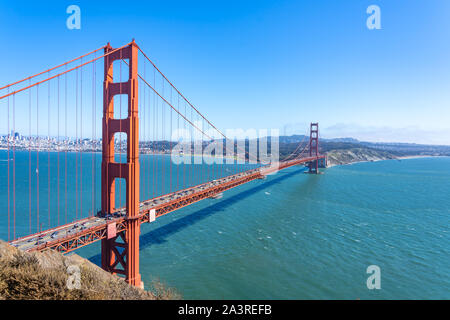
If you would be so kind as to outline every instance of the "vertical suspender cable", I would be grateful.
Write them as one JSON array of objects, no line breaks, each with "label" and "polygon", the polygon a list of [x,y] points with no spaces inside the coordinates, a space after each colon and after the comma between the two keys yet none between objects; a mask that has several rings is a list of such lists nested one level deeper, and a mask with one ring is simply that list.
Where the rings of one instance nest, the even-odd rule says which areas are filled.
[{"label": "vertical suspender cable", "polygon": [[[148,108],[146,112],[145,113],[146,117],[144,117],[144,120],[146,128],[147,128],[146,133],[147,138],[146,140],[147,150],[147,154],[146,158],[147,162],[147,178],[146,176],[147,182],[147,193],[145,198],[147,199],[151,198],[150,183],[150,155],[151,157],[150,150],[151,133],[150,128],[150,121],[149,121],[151,109],[151,105],[150,90],[148,93],[148,99],[145,94],[147,100],[146,101]],[[144,73],[146,76],[146,73],[145,69],[144,69]],[[146,90],[145,86],[143,90]],[[144,68],[145,68],[145,62],[144,63]]]},{"label": "vertical suspender cable", "polygon": [[[165,172],[164,169],[164,150],[165,152],[164,143],[164,124],[165,126],[164,119],[164,101],[161,101],[161,163],[161,176],[162,180],[161,183],[161,195],[165,194],[166,192],[164,189]],[[162,77],[162,95],[164,98],[164,80]]]},{"label": "vertical suspender cable", "polygon": [[[148,104],[147,119],[147,123],[148,139],[147,144],[149,149],[150,147],[149,145],[152,139],[151,138],[152,134],[151,129],[151,120],[150,122],[151,114],[151,92],[149,89],[148,98]],[[151,150],[148,150],[147,159],[147,169],[148,173],[147,177],[148,179],[147,183],[148,187],[148,197],[151,197],[152,193],[150,191],[150,176],[154,176],[151,172],[151,168],[150,157],[154,157],[153,156],[150,151]]]},{"label": "vertical suspender cable", "polygon": [[[189,166],[187,169],[187,183],[191,185],[192,187],[191,174],[191,173],[194,168],[194,159],[195,146],[194,137],[192,134],[192,127],[193,126],[189,127],[190,134],[189,145],[190,143],[189,150]],[[186,102],[185,100],[184,105],[184,116],[187,117]],[[186,171],[184,174],[184,178],[185,182],[184,184],[184,188],[186,188]],[[184,121],[184,130],[186,130],[186,121]],[[192,108],[191,111],[191,122],[193,121],[192,114]]]},{"label": "vertical suspender cable", "polygon": [[206,174],[205,176],[204,170],[205,168],[203,160],[203,149],[204,139],[203,130],[204,132],[203,124],[203,120],[202,122],[198,116],[199,122],[201,121],[201,127],[200,125],[201,131],[201,140],[200,153],[201,151],[200,158],[200,172],[201,182],[199,183],[204,183]]},{"label": "vertical suspender cable", "polygon": [[[156,111],[155,127],[156,133],[156,137],[155,139],[157,152],[156,155],[158,155],[158,136],[159,135],[158,126],[159,119],[158,118],[158,106],[159,104],[157,98],[155,107]],[[158,196],[159,195],[158,190],[158,181],[159,177],[158,166],[159,156],[157,156],[157,159],[155,160],[156,164],[156,173],[155,171],[156,177],[156,186],[155,184],[156,190],[156,196]]]},{"label": "vertical suspender cable", "polygon": [[58,75],[57,82],[57,134],[57,224],[60,225],[60,130],[60,78]]},{"label": "vertical suspender cable", "polygon": [[95,177],[94,173],[95,167],[94,165],[95,157],[95,110],[95,67],[96,63],[94,62],[92,65],[92,136],[91,165],[91,199],[91,211],[90,216],[94,216],[95,204]]},{"label": "vertical suspender cable", "polygon": [[[180,172],[180,165],[181,164],[177,163],[177,191],[180,190],[179,187],[179,181],[178,181],[180,177],[179,178]],[[177,125],[177,130],[179,136],[180,134],[180,114],[178,114]],[[178,110],[180,110],[180,95],[177,95],[178,99]],[[183,145],[185,143],[184,138],[184,132],[182,137],[183,141]],[[184,162],[184,158],[185,156],[183,151],[183,153],[183,164]],[[178,136],[178,144],[180,140],[180,139]]]},{"label": "vertical suspender cable", "polygon": [[[83,67],[80,67],[80,139],[81,145],[79,145],[80,165],[80,181],[79,185],[80,191],[79,189],[80,201],[80,218],[82,218],[83,214],[83,197],[82,186],[83,178],[82,180],[83,173],[82,168],[83,138]],[[81,61],[80,64],[82,65],[83,61],[81,57]]]},{"label": "vertical suspender cable", "polygon": [[[183,162],[183,189],[187,188],[186,187],[186,172],[187,170],[188,174],[190,170],[193,165],[192,162],[192,151],[193,147],[192,143],[193,139],[192,134],[189,140],[189,163],[188,161],[189,166],[188,167],[186,171],[186,162]],[[185,101],[184,116],[187,117],[187,115],[186,111],[187,111],[186,107],[186,103]],[[184,121],[184,129],[186,132],[186,121]],[[189,185],[189,174],[188,177],[188,182],[187,182]]]},{"label": "vertical suspender cable", "polygon": [[[51,224],[50,225],[51,217],[51,212],[50,191],[50,142],[50,93],[50,81],[48,81],[48,125],[47,146],[47,167],[48,175],[47,173],[48,179],[48,187],[47,185],[48,193],[48,228],[50,228]],[[50,70],[48,73],[48,77],[50,77]]]},{"label": "vertical suspender cable", "polygon": [[[94,178],[94,197],[95,201],[97,201],[97,179]],[[96,146],[98,144],[97,133],[97,127],[95,119],[94,121],[94,137],[96,142]],[[95,87],[94,104],[94,109],[95,117],[97,114],[96,108],[97,96],[97,91]],[[97,70],[96,72],[97,67],[97,63],[95,63],[94,66],[95,66],[94,69],[95,70],[94,75],[94,82],[96,85],[97,74]],[[97,176],[96,173],[97,165],[96,167],[97,159],[98,158],[95,158],[94,169],[94,174],[95,178]],[[95,206],[96,212],[97,210],[97,206]],[[96,54],[95,57],[96,59]],[[100,150],[101,152],[101,147]],[[97,202],[95,202],[96,203],[97,205]]]},{"label": "vertical suspender cable", "polygon": [[[154,100],[153,107],[153,142],[152,146],[153,152],[153,199],[156,195],[156,165],[155,167],[156,159],[155,161],[156,155],[155,149],[156,135],[156,127],[155,123],[156,111],[157,107],[156,106],[156,94],[153,94],[153,102]],[[153,80],[153,84],[155,88],[155,81],[156,79],[155,74],[155,70],[153,67],[153,73],[154,75]]]},{"label": "vertical suspender cable", "polygon": [[[29,136],[28,140],[29,150],[29,232],[31,235],[32,231],[31,212],[31,182],[31,139],[32,135],[31,130],[31,89],[29,92]],[[31,79],[30,82],[31,84]]]},{"label": "vertical suspender cable", "polygon": [[200,160],[201,168],[200,166],[201,172],[201,183],[204,183],[206,180],[206,169],[207,169],[204,164],[203,157],[204,136],[203,120],[198,119],[201,121],[201,129],[202,133],[201,138],[201,145],[200,152],[201,152],[200,156]]},{"label": "vertical suspender cable", "polygon": [[[16,229],[15,231],[16,223],[16,178],[15,176],[16,158],[15,152],[16,148],[16,144],[14,141],[13,148],[13,239],[17,238],[16,237]],[[14,134],[16,132],[15,127],[15,95],[13,95],[13,130]]]},{"label": "vertical suspender cable", "polygon": [[[196,183],[195,182],[193,179],[194,176],[196,176],[195,173],[195,168],[196,170],[195,163],[195,141],[193,133],[193,128],[194,127],[190,126],[192,145],[192,149],[191,147],[192,152],[191,159],[191,163],[188,169],[188,184],[190,180],[190,186],[192,186]],[[193,120],[193,112],[191,107],[191,116],[190,118],[192,122]],[[186,102],[185,104],[185,114],[186,112]]]},{"label": "vertical suspender cable", "polygon": [[78,142],[78,73],[78,69],[76,69],[76,98],[76,105],[75,110],[76,114],[75,131],[75,154],[76,164],[75,168],[76,174],[75,180],[76,202],[75,219],[78,219],[78,152],[77,152],[79,140]]},{"label": "vertical suspender cable", "polygon": [[[172,109],[170,109],[170,123],[169,140],[169,150],[171,153],[172,149],[172,136],[171,138],[172,132]],[[169,192],[172,193],[172,165],[171,161],[169,161],[170,173],[170,188]],[[172,89],[171,87],[170,97],[171,105],[172,103]]]},{"label": "vertical suspender cable", "polygon": [[[143,108],[142,112],[139,112],[140,119],[139,122],[142,123],[143,129],[142,137],[143,139],[142,146],[143,146],[142,150],[145,150],[144,149],[146,138],[145,114],[146,110],[145,109],[145,101],[146,103],[145,96],[145,87],[142,93],[142,89],[140,90],[142,101],[140,98],[141,105]],[[146,196],[146,181],[145,177],[146,171],[146,166],[145,168],[146,160],[144,155],[142,163],[143,169],[143,177],[142,181],[143,185],[143,195],[142,199],[147,199]],[[144,62],[144,79],[145,77],[145,60]]]},{"label": "vertical suspender cable", "polygon": [[37,186],[36,190],[37,200],[37,228],[38,232],[40,232],[39,223],[39,150],[40,146],[39,133],[39,85],[36,86],[37,95],[37,99],[36,97],[37,102],[36,111],[37,109],[36,120],[36,126],[37,124],[36,131],[37,151],[36,160],[37,158],[36,168],[37,182],[36,186]]},{"label": "vertical suspender cable", "polygon": [[[93,119],[94,127],[94,155],[93,153],[94,165],[93,173],[94,189],[93,194],[94,200],[94,204],[93,206],[94,210],[92,213],[94,216],[97,207],[96,204],[97,196],[97,182],[95,176],[96,178],[96,160],[95,151],[97,147],[97,131],[96,120],[95,118],[97,114],[96,108],[97,96],[97,91],[95,86],[97,77],[96,68],[97,62],[94,62],[94,78],[93,82],[94,90],[94,117],[93,115],[94,121]],[[96,58],[96,54],[95,52],[94,58]]]},{"label": "vertical suspender cable", "polygon": [[[153,156],[154,158],[153,151],[153,134],[151,122],[152,107],[151,98],[151,92],[149,89],[148,100],[149,109],[148,111],[147,124],[149,136],[149,142],[148,140],[149,148],[149,156],[147,160],[148,162],[148,169],[149,173],[148,178],[149,194],[149,198],[153,198]],[[150,156],[152,159],[152,163],[150,163]],[[150,185],[151,187],[151,192],[150,189]]]},{"label": "vertical suspender cable", "polygon": [[[10,100],[8,96],[7,105],[7,172],[8,170],[7,177],[7,190],[8,188],[7,194],[8,222],[8,242],[10,239],[10,209],[10,120],[9,122],[10,114]],[[9,87],[8,89],[8,94],[9,92]]]},{"label": "vertical suspender cable", "polygon": [[[64,127],[65,135],[65,168],[64,179],[65,183],[64,185],[65,191],[64,189],[65,199],[65,224],[67,224],[68,217],[68,213],[67,192],[67,162],[68,142],[67,121],[67,72],[65,75],[65,96],[64,94],[65,100],[65,123]],[[66,67],[66,72],[67,70],[67,65]]]}]

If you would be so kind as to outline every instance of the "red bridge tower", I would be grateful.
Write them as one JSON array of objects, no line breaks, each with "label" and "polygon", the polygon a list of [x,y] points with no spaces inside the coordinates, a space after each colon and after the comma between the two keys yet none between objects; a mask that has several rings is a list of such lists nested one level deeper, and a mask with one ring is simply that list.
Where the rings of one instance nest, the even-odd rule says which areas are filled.
[{"label": "red bridge tower", "polygon": [[[138,48],[134,41],[131,44],[104,57],[103,129],[102,139],[102,203],[102,215],[110,214],[115,211],[115,178],[123,178],[126,183],[126,230],[116,234],[115,222],[108,225],[108,238],[102,240],[102,268],[114,274],[124,275],[127,282],[136,286],[141,287],[141,278],[139,272],[139,244],[140,224],[138,219],[139,211],[139,153],[138,108]],[[127,163],[119,163],[115,161],[114,138],[115,133],[125,133],[127,137]],[[113,75],[113,61],[122,60],[128,60],[129,68],[129,78],[127,82],[114,82]],[[128,118],[120,119],[114,119],[114,99],[115,95],[128,95]],[[114,50],[109,43],[105,49],[105,54]]]},{"label": "red bridge tower", "polygon": [[[309,149],[310,157],[317,156],[319,156],[319,153],[318,148],[319,144],[318,139],[319,141],[318,134],[318,123],[311,123],[310,128],[310,136]],[[309,163],[309,173],[313,173],[317,174],[318,172],[319,162],[320,161],[316,160]]]}]

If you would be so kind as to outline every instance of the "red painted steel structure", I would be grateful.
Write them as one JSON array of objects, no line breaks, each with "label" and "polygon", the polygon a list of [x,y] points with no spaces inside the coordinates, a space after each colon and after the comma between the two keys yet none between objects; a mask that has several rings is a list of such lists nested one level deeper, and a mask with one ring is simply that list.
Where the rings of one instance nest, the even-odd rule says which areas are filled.
[{"label": "red painted steel structure", "polygon": [[[318,123],[311,123],[310,126],[310,134],[309,149],[309,153],[310,157],[316,156],[315,157],[319,156],[319,148]],[[319,164],[319,159],[316,160],[309,163],[309,172],[317,174],[320,171],[318,170]]]},{"label": "red painted steel structure", "polygon": [[[138,219],[139,213],[139,155],[138,100],[138,48],[134,41],[130,45],[104,57],[104,98],[102,153],[102,214],[112,214],[115,210],[115,179],[122,178],[126,181],[126,230],[116,233],[116,228],[108,228],[107,238],[102,239],[102,268],[112,273],[125,275],[127,283],[137,286],[141,286],[141,278],[139,272],[139,242],[140,224]],[[117,163],[114,158],[115,153],[114,146],[114,137],[115,133],[125,133],[127,137],[127,163]],[[113,75],[113,61],[122,60],[129,60],[129,78],[127,82],[114,82]],[[124,119],[114,119],[114,99],[115,95],[128,95],[128,116]],[[113,50],[109,43],[105,50],[105,54]]]}]

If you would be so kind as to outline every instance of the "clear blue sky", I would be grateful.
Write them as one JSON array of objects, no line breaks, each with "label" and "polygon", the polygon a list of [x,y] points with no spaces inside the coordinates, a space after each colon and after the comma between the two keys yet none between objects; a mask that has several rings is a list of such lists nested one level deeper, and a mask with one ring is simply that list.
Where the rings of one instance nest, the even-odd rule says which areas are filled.
[{"label": "clear blue sky", "polygon": [[[122,45],[134,38],[175,85],[220,128],[288,128],[286,133],[303,132],[310,121],[320,121],[323,136],[350,136],[371,141],[403,141],[450,144],[450,0],[393,0],[300,1],[296,0],[258,1],[134,1],[2,1],[0,5],[0,39],[2,43],[0,85],[8,83],[99,47],[109,41],[115,47]],[[66,8],[73,3],[81,7],[81,30],[67,30],[66,25]],[[366,9],[371,3],[381,7],[381,30],[368,30],[366,26]]]}]

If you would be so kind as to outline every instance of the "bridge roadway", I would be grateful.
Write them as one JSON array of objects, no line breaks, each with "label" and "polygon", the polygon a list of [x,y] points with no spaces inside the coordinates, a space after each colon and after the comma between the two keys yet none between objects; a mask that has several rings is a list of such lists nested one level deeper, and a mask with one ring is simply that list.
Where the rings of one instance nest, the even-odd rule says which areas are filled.
[{"label": "bridge roadway", "polygon": [[[99,215],[82,219],[77,221],[43,231],[39,233],[30,235],[11,241],[10,244],[24,251],[40,251],[53,249],[63,253],[67,253],[94,242],[108,237],[108,225],[115,224],[115,232],[118,233],[126,230],[127,226],[126,208],[120,208],[112,214],[107,215],[103,217]],[[296,165],[303,164],[326,157],[323,154],[316,157],[309,157],[282,162],[277,166],[265,166],[225,177],[172,193],[144,201],[140,203],[140,213],[138,217],[141,223],[152,222],[150,211],[155,208],[155,218],[204,199],[218,197],[222,192],[251,181],[264,178],[268,174]]]}]

